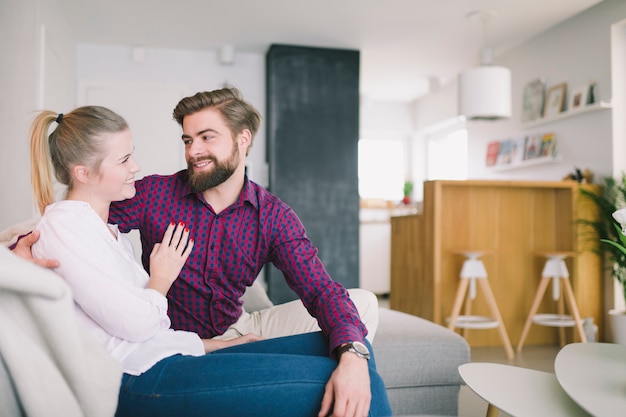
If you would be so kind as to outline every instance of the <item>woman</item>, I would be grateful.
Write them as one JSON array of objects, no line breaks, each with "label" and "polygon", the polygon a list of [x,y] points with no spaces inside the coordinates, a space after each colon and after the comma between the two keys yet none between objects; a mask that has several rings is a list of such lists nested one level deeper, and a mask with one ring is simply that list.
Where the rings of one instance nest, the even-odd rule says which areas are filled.
[{"label": "woman", "polygon": [[[133,158],[132,138],[124,118],[103,107],[88,106],[79,108],[66,115],[44,111],[35,118],[31,130],[31,164],[34,194],[43,216],[37,227],[42,236],[33,247],[33,255],[38,258],[58,259],[61,265],[55,269],[72,287],[78,319],[88,330],[121,364],[124,371],[117,412],[121,416],[215,415],[220,416],[300,416],[329,414],[331,407],[328,399],[322,400],[326,383],[337,364],[327,356],[327,344],[320,332],[258,342],[259,336],[250,334],[231,340],[202,340],[194,333],[170,329],[165,296],[179,273],[193,247],[192,232],[174,218],[166,231],[162,243],[155,246],[150,256],[150,275],[135,261],[130,244],[115,226],[107,224],[110,203],[133,197],[135,193],[133,182],[139,167]],[[370,361],[372,398],[369,415],[391,415],[382,381]],[[57,180],[68,187],[65,199],[55,203],[50,168],[52,164]],[[346,410],[345,415],[368,415],[367,408]],[[48,138],[47,131],[56,121],[56,127]]]}]

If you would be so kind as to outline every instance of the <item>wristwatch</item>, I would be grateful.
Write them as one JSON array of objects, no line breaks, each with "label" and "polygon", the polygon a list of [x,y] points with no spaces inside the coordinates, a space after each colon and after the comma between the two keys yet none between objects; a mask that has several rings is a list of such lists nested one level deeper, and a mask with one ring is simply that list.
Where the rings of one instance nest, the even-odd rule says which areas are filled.
[{"label": "wristwatch", "polygon": [[342,354],[346,352],[350,352],[355,354],[360,357],[369,360],[370,358],[370,352],[365,344],[358,341],[353,341],[341,346],[336,349],[336,355],[338,360]]}]

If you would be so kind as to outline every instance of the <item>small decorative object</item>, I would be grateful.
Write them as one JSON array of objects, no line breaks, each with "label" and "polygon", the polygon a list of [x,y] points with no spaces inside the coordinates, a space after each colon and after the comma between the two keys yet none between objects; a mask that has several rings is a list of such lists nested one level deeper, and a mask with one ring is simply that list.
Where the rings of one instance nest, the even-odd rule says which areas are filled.
[{"label": "small decorative object", "polygon": [[594,79],[591,79],[587,98],[587,103],[585,104],[593,104],[595,103],[596,87],[596,83]]},{"label": "small decorative object", "polygon": [[523,99],[522,122],[529,122],[541,118],[543,113],[545,90],[545,83],[540,79],[535,79],[526,85],[523,91]]},{"label": "small decorative object", "polygon": [[563,107],[567,85],[566,83],[561,83],[550,88],[547,93],[545,102],[544,107],[544,117],[546,117],[560,113],[563,109]]},{"label": "small decorative object", "polygon": [[406,181],[404,182],[403,193],[403,201],[402,199],[403,204],[407,205],[411,203],[411,195],[413,188],[413,183],[410,181]]},{"label": "small decorative object", "polygon": [[593,183],[594,175],[592,171],[590,169],[586,168],[584,168],[582,173],[583,177],[583,182],[588,184],[592,184]]},{"label": "small decorative object", "polygon": [[591,86],[584,86],[573,90],[570,94],[569,100],[568,111],[579,109],[587,105],[587,96]]},{"label": "small decorative object", "polygon": [[597,340],[598,326],[594,324],[593,317],[587,317],[583,319],[583,327],[585,335],[586,341],[589,342],[597,342]]},{"label": "small decorative object", "polygon": [[581,184],[584,180],[584,176],[580,169],[576,167],[573,172],[570,173],[563,178],[563,181],[575,181]]}]

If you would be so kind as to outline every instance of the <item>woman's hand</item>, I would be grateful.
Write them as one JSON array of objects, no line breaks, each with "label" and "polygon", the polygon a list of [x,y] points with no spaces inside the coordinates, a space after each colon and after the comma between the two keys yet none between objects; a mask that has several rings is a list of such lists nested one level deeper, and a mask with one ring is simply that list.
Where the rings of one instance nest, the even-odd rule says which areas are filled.
[{"label": "woman's hand", "polygon": [[249,333],[242,336],[233,339],[227,340],[202,339],[204,347],[206,353],[212,352],[216,350],[252,342],[263,340],[263,338],[253,333]]},{"label": "woman's hand", "polygon": [[146,287],[154,289],[165,295],[166,295],[174,281],[176,280],[190,253],[193,247],[194,241],[189,238],[189,229],[181,222],[176,225],[173,221],[168,227],[165,232],[162,242],[155,244],[150,255],[150,279]]},{"label": "woman's hand", "polygon": [[39,259],[33,258],[31,246],[39,239],[40,231],[35,230],[19,239],[16,244],[12,251],[16,255],[26,260],[45,268],[54,269],[60,266],[59,260],[49,259]]}]

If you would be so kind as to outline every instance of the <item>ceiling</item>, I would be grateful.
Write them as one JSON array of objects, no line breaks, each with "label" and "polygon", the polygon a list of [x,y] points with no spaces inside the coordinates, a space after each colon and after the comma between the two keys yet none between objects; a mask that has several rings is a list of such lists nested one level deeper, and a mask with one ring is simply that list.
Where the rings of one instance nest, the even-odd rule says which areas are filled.
[{"label": "ceiling", "polygon": [[[78,43],[114,44],[150,47],[216,50],[225,45],[232,45],[236,51],[264,53],[271,43],[354,49],[361,51],[361,95],[369,99],[403,102],[408,102],[426,93],[429,89],[453,79],[462,70],[479,64],[480,49],[487,44],[493,46],[494,56],[522,43],[551,27],[598,3],[603,0],[318,0],[314,1],[284,0],[58,0]],[[487,11],[490,18],[468,18],[477,11]]]}]

